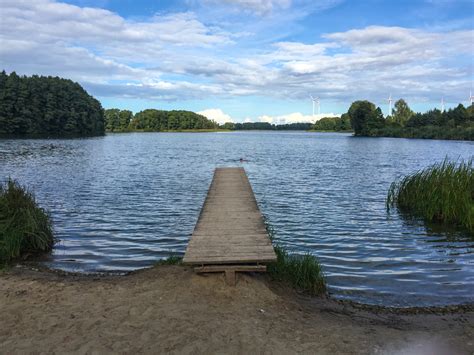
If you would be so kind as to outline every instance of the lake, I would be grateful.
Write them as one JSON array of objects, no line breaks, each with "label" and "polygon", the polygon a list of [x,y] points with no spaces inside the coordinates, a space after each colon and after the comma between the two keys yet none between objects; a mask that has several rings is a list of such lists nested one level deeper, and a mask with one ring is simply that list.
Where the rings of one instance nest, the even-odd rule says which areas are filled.
[{"label": "lake", "polygon": [[[0,139],[0,179],[14,178],[34,191],[40,204],[51,212],[57,237],[61,240],[46,263],[49,267],[78,272],[123,272],[151,266],[158,260],[175,253],[183,254],[207,192],[215,166],[244,166],[251,182],[260,208],[276,232],[277,240],[294,253],[311,253],[317,256],[324,267],[330,291],[334,297],[372,304],[399,306],[459,304],[474,301],[474,239],[459,231],[448,232],[427,227],[418,220],[405,221],[395,212],[387,213],[385,205],[387,190],[394,179],[449,157],[453,159],[474,157],[474,142],[377,138],[356,138],[346,134],[294,132],[234,132],[230,133],[146,133],[110,134],[104,137],[68,140],[14,140]],[[249,161],[240,164],[240,156]]]}]

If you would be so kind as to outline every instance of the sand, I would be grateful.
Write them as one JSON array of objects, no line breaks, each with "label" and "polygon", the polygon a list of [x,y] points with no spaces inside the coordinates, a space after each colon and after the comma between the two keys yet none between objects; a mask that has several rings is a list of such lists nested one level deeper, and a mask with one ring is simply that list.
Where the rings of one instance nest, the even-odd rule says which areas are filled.
[{"label": "sand", "polygon": [[363,310],[328,299],[303,296],[286,287],[270,282],[266,276],[250,275],[239,276],[237,287],[226,287],[223,275],[215,274],[203,276],[195,275],[191,269],[179,266],[160,266],[125,276],[100,277],[63,275],[52,272],[31,270],[16,267],[0,274],[0,354],[36,353],[40,354],[67,353],[90,354],[121,353],[232,354],[286,354],[297,353],[320,354],[474,354],[474,315],[472,311],[453,313],[400,314],[395,312]]}]

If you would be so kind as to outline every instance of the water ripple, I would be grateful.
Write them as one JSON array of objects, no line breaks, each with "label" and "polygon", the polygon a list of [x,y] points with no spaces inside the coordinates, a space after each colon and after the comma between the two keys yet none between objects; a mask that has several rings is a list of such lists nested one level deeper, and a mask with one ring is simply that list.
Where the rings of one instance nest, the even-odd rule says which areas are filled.
[{"label": "water ripple", "polygon": [[324,267],[331,293],[336,297],[369,303],[399,306],[455,304],[473,302],[474,286],[474,240],[459,231],[440,231],[419,221],[405,221],[396,212],[388,215],[385,208],[386,193],[393,179],[446,158],[472,157],[474,150],[473,142],[355,138],[342,134],[322,134],[291,132],[238,132],[225,134],[119,134],[90,139],[66,140],[0,140],[0,179],[14,177],[34,190],[40,203],[51,211],[56,234],[61,240],[48,263],[52,267],[79,272],[127,271],[150,266],[160,259],[176,253],[183,255],[211,181],[216,166],[239,166],[239,157],[249,159],[245,166],[261,209],[277,232],[277,240],[296,253],[303,254],[309,252],[318,256]]}]

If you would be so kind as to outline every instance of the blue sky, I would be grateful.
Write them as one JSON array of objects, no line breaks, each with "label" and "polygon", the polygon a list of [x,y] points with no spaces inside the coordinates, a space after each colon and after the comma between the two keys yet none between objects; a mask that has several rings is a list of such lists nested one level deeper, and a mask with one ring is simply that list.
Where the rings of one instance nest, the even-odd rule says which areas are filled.
[{"label": "blue sky", "polygon": [[404,97],[417,112],[439,106],[442,96],[450,107],[460,102],[466,104],[473,84],[474,22],[474,2],[442,0],[387,1],[377,0],[193,0],[171,1],[119,0],[1,0],[0,5],[0,65],[6,70],[28,75],[37,74],[62,76],[79,82],[107,108],[116,107],[138,111],[145,108],[186,109],[199,112],[219,121],[265,121],[279,123],[313,120],[310,94],[320,97],[321,116],[344,113],[353,100],[369,99],[388,112],[386,98],[391,94],[394,99]]}]

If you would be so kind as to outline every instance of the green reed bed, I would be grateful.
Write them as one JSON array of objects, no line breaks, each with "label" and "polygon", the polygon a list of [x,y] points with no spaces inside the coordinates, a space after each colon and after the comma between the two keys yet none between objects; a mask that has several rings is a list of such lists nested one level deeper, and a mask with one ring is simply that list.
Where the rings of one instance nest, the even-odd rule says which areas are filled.
[{"label": "green reed bed", "polygon": [[178,255],[172,255],[164,259],[162,259],[156,262],[155,265],[159,266],[162,265],[180,265],[182,262],[182,257]]},{"label": "green reed bed", "polygon": [[466,228],[469,232],[474,233],[474,169],[472,160],[456,162],[445,161],[435,164],[392,183],[388,193],[386,204],[388,209],[396,207],[401,213],[421,218],[429,222],[437,222]]},{"label": "green reed bed", "polygon": [[55,239],[53,235],[51,219],[46,211],[38,206],[33,195],[24,187],[12,180],[10,180],[5,183],[0,185],[0,264],[4,265],[19,257],[51,251],[55,243]]},{"label": "green reed bed", "polygon": [[321,265],[315,256],[308,253],[303,255],[292,254],[288,253],[283,246],[275,243],[274,238],[275,234],[274,229],[267,225],[267,229],[271,239],[274,244],[274,249],[277,256],[277,261],[268,265],[267,270],[270,276],[275,280],[286,282],[296,289],[312,295],[321,295],[326,293],[326,282]]},{"label": "green reed bed", "polygon": [[277,262],[267,265],[267,270],[272,278],[276,280],[286,282],[292,285],[296,289],[306,292],[312,295],[323,295],[326,291],[326,285],[325,278],[322,271],[322,267],[314,255],[308,254],[303,255],[289,254],[281,245],[276,245],[274,249],[277,256]]}]

